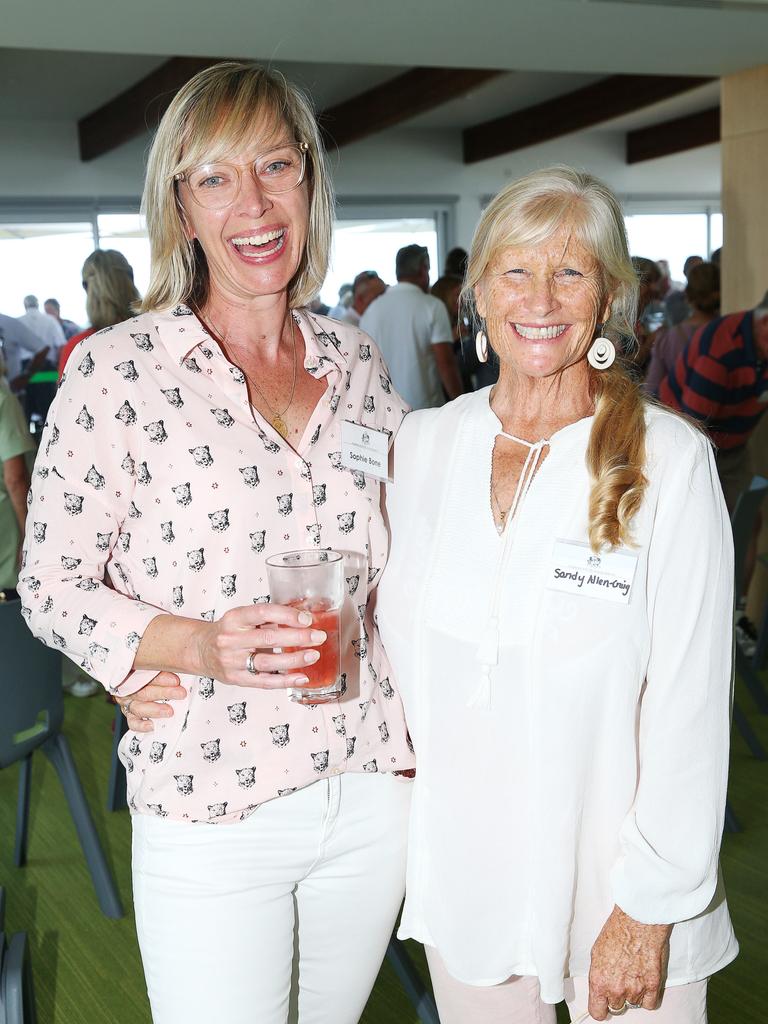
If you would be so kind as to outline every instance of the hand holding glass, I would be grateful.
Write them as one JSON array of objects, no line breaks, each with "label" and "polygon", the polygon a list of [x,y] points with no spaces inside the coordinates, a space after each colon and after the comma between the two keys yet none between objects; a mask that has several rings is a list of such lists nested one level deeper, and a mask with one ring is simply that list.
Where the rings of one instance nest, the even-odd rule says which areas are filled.
[{"label": "hand holding glass", "polygon": [[[341,693],[339,639],[341,610],[345,593],[343,556],[337,551],[320,551],[311,549],[280,553],[267,559],[267,570],[272,603],[298,608],[311,614],[313,628],[325,631],[327,638],[319,648],[320,659],[303,670],[309,681],[305,686],[287,689],[290,699],[306,704],[326,703],[337,699]],[[299,648],[286,648],[284,653],[292,653]]]}]

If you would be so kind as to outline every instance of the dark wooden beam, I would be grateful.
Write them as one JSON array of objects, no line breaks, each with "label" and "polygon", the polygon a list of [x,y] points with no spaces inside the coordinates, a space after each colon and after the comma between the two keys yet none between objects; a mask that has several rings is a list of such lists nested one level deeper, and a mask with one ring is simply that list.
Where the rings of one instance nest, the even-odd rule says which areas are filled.
[{"label": "dark wooden beam", "polygon": [[144,78],[78,122],[78,129],[81,161],[89,161],[103,155],[133,138],[154,129],[176,93],[195,73],[217,62],[222,58],[197,58],[175,57],[168,60]]},{"label": "dark wooden beam", "polygon": [[706,110],[626,133],[626,162],[630,164],[666,156],[720,141],[720,107],[716,106]]},{"label": "dark wooden beam", "polygon": [[496,119],[466,129],[463,134],[464,163],[472,163],[548,141],[633,112],[710,82],[712,78],[680,76],[615,75],[569,93]]},{"label": "dark wooden beam", "polygon": [[502,73],[497,70],[436,68],[416,67],[322,112],[319,120],[328,146],[342,146],[387,129],[463,95]]}]

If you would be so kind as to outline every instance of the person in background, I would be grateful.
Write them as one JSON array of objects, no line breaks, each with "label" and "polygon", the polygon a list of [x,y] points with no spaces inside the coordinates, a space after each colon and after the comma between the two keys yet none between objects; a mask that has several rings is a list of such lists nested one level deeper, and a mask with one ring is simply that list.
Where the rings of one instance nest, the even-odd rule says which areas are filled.
[{"label": "person in background", "polygon": [[[375,344],[357,329],[307,312],[306,305],[327,275],[334,207],[330,174],[314,111],[305,96],[278,73],[244,62],[224,62],[199,72],[178,91],[163,116],[149,153],[143,205],[151,249],[152,276],[139,314],[81,343],[68,365],[41,441],[26,539],[26,563],[18,587],[34,633],[89,669],[117,699],[130,726],[121,746],[133,832],[133,888],[137,929],[154,1024],[286,1024],[295,977],[299,1021],[357,1024],[383,960],[402,898],[411,782],[397,773],[413,771],[414,760],[398,691],[373,619],[378,582],[390,547],[381,480],[348,455],[347,426],[366,448],[373,434],[386,449],[406,413]],[[347,595],[338,636],[325,634],[309,610],[271,602],[266,561],[281,552],[331,547],[344,552]],[[341,698],[307,707],[291,699],[290,688],[304,685],[325,641],[340,660]]]},{"label": "person in background", "polygon": [[44,309],[45,313],[54,318],[60,325],[64,333],[66,340],[69,340],[81,331],[81,327],[72,321],[61,317],[60,312],[60,304],[56,298],[50,298],[44,301]]},{"label": "person in background", "polygon": [[343,322],[359,327],[361,317],[372,302],[386,291],[386,285],[376,271],[361,271],[354,279],[351,305],[347,308],[339,318]]},{"label": "person in background", "polygon": [[30,484],[27,456],[35,450],[35,445],[28,429],[23,411],[17,399],[12,393],[5,379],[5,364],[2,348],[0,348],[0,587],[0,600],[17,598],[16,588],[18,573],[21,562],[21,545],[27,519],[27,500]]},{"label": "person in background", "polygon": [[[686,296],[685,288],[673,287],[664,298],[664,302],[667,326],[675,326],[688,318],[692,312]],[[701,256],[693,255],[686,258],[684,265],[684,274],[687,283],[690,279],[690,272],[697,265],[704,262]]]},{"label": "person in background", "polygon": [[707,977],[730,962],[738,951],[717,866],[727,787],[732,634],[733,544],[709,443],[702,431],[648,399],[630,377],[615,344],[634,330],[637,278],[629,259],[621,204],[603,182],[573,168],[555,166],[510,183],[486,207],[473,240],[464,293],[480,329],[477,345],[498,350],[501,368],[498,384],[437,409],[410,413],[395,440],[392,483],[386,491],[393,546],[376,602],[380,631],[401,689],[417,762],[409,835],[406,898],[398,936],[424,942],[442,1024],[555,1024],[555,1004],[565,997],[573,1021],[603,1021],[615,1013],[629,1024],[705,1024]]},{"label": "person in background", "polygon": [[[50,347],[17,318],[0,313],[0,335],[3,345],[5,376],[12,391],[17,394],[25,390],[30,376],[45,365]],[[25,370],[21,370],[25,360],[31,356],[31,361]]]},{"label": "person in background", "polygon": [[90,324],[88,328],[71,337],[60,353],[58,368],[60,379],[64,373],[70,355],[79,342],[99,331],[128,319],[142,299],[133,281],[133,270],[123,254],[116,250],[105,250],[97,249],[86,258],[82,270],[82,283],[86,293],[86,309]]},{"label": "person in background", "polygon": [[345,283],[339,288],[337,304],[329,310],[327,315],[334,319],[343,320],[345,312],[350,308],[353,298],[353,283]]},{"label": "person in background", "polygon": [[716,465],[728,509],[732,515],[740,493],[749,487],[753,474],[748,441],[768,406],[768,306],[759,306],[754,309],[733,313],[713,319],[696,333],[678,357],[673,367],[659,384],[658,396],[662,403],[699,421],[704,425],[717,450]]},{"label": "person in background", "polygon": [[448,252],[445,261],[443,276],[458,277],[463,281],[466,274],[468,255],[467,251],[460,247],[455,247]]},{"label": "person in background", "polygon": [[445,305],[438,299],[429,294],[429,253],[425,247],[415,244],[400,248],[395,259],[397,283],[372,302],[360,320],[360,327],[378,343],[395,387],[412,408],[429,408],[443,405],[446,393],[450,400],[463,393],[464,388],[454,354],[453,333]]},{"label": "person in background", "polygon": [[24,297],[25,313],[17,319],[45,343],[49,347],[51,359],[58,358],[58,353],[66,341],[63,329],[56,319],[40,310],[38,297],[31,294]]},{"label": "person in background", "polygon": [[446,308],[451,326],[453,339],[456,344],[459,340],[459,303],[462,287],[463,279],[453,275],[443,275],[431,286],[430,294],[442,301]]},{"label": "person in background", "polygon": [[[731,314],[715,319],[696,333],[658,389],[658,397],[665,404],[702,422],[716,447],[716,467],[729,512],[733,515],[739,495],[749,487],[754,474],[751,438],[768,405],[768,306],[768,293],[756,309]],[[757,630],[754,622],[745,611],[736,618],[736,638],[748,657],[753,654],[757,640]],[[756,563],[757,540],[762,524],[758,521],[748,552],[744,576],[736,593],[737,606],[741,605],[743,595],[749,591]]]},{"label": "person in background", "polygon": [[631,261],[637,275],[639,283],[638,302],[637,306],[638,318],[635,328],[635,336],[637,344],[632,356],[633,370],[640,379],[645,375],[655,334],[664,322],[664,307],[660,297],[663,286],[663,276],[657,262],[644,257],[632,257]]},{"label": "person in background", "polygon": [[661,382],[672,370],[679,355],[691,340],[695,332],[710,322],[720,312],[720,272],[716,264],[700,261],[688,269],[688,282],[684,295],[689,314],[683,321],[672,327],[662,327],[655,336],[644,386],[649,393],[656,395]]}]

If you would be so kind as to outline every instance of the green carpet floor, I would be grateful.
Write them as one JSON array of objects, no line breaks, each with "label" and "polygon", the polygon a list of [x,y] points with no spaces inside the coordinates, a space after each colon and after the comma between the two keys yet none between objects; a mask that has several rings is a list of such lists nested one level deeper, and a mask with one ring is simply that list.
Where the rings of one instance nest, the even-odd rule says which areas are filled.
[{"label": "green carpet floor", "polygon": [[[130,825],[127,811],[111,815],[104,810],[110,746],[112,710],[101,697],[79,700],[66,698],[66,732],[128,914],[120,921],[106,920],[99,911],[57,776],[42,755],[35,755],[28,866],[18,871],[12,864],[17,768],[0,771],[0,882],[6,889],[8,905],[6,930],[29,932],[40,1024],[150,1024],[130,904]],[[734,736],[730,799],[745,831],[725,837],[722,858],[730,905],[741,947],[741,957],[713,980],[710,990],[710,1024],[764,1024],[768,1019],[768,893],[765,886],[768,869],[768,764],[753,761],[739,737]],[[417,1024],[416,1016],[390,967],[385,962],[361,1024]],[[740,692],[740,702],[763,741],[768,747],[768,718],[755,713],[749,697]],[[410,953],[426,976],[424,959],[419,946],[409,942]]]}]

